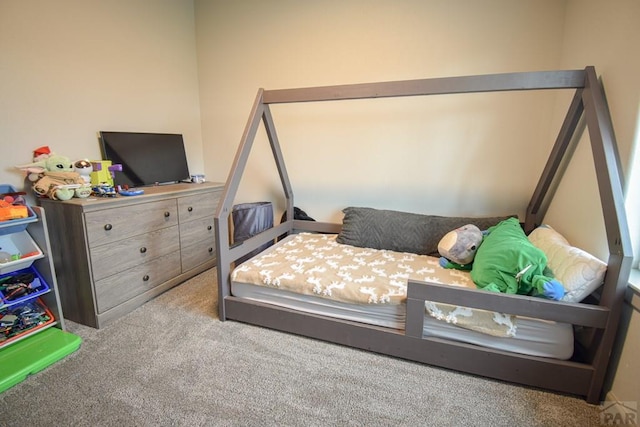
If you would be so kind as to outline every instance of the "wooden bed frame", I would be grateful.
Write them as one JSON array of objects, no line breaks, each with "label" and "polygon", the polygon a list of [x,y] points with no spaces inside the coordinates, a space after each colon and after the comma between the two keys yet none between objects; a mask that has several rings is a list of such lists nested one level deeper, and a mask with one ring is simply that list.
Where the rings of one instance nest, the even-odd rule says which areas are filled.
[{"label": "wooden bed frame", "polygon": [[[492,378],[579,396],[594,404],[600,401],[609,359],[616,334],[631,266],[631,247],[624,208],[623,183],[612,125],[603,90],[593,67],[589,66],[582,70],[569,70],[485,75],[280,90],[259,90],[215,216],[219,305],[219,320],[235,320],[437,366]],[[546,203],[552,195],[554,181],[583,115],[590,136],[609,250],[608,268],[604,284],[595,303],[565,303],[530,297],[492,293],[408,280],[406,329],[402,331],[315,315],[234,297],[230,292],[230,271],[235,260],[284,234],[297,230],[324,232],[339,232],[340,224],[293,220],[293,194],[269,107],[269,104],[445,94],[549,89],[575,89],[575,94],[550,156],[527,208],[524,228],[527,233],[541,223],[546,212]],[[589,332],[586,346],[573,360],[567,361],[522,355],[443,339],[422,336],[425,300],[501,312],[581,325]],[[229,217],[260,121],[264,123],[284,191],[288,220],[237,245],[231,245]]]}]

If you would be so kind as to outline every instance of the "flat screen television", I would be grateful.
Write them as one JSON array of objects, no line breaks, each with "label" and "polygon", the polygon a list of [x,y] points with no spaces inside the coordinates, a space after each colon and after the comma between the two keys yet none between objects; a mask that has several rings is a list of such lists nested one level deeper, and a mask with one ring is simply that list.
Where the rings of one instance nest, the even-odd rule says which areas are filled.
[{"label": "flat screen television", "polygon": [[154,185],[163,185],[188,180],[190,176],[186,156],[183,138],[181,134],[125,132],[100,131],[100,144],[103,160],[112,160],[112,164],[122,164],[122,171],[115,171],[114,184],[122,186],[135,187]]}]

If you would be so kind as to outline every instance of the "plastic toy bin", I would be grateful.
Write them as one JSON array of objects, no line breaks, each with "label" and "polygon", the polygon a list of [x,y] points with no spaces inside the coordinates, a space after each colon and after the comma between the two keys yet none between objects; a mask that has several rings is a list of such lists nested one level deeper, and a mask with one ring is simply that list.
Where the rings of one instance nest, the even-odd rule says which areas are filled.
[{"label": "plastic toy bin", "polygon": [[45,304],[39,299],[36,299],[0,309],[0,349],[16,340],[23,337],[32,332],[42,329],[51,324],[56,320],[51,312]]},{"label": "plastic toy bin", "polygon": [[[0,275],[21,269],[24,269],[31,266],[36,259],[44,258],[44,254],[26,230],[12,234],[0,235]],[[7,256],[10,256],[9,261],[7,261]]]},{"label": "plastic toy bin", "polygon": [[[50,288],[44,279],[36,269],[32,266],[25,269],[19,270],[6,274],[0,275],[0,295],[3,305],[10,306],[21,303],[39,296],[48,292]],[[28,275],[25,277],[31,281],[23,284],[28,285],[28,290],[16,292],[14,289],[11,289],[9,283],[22,274]],[[26,282],[28,280],[22,279]]]},{"label": "plastic toy bin", "polygon": [[[28,225],[33,222],[37,221],[38,219],[35,213],[27,203],[28,217],[19,219],[8,220],[4,221],[0,221],[0,235],[4,235],[19,232],[25,230]],[[10,185],[2,184],[0,187],[0,198],[3,194],[10,193],[14,193],[18,191],[14,187]]]}]

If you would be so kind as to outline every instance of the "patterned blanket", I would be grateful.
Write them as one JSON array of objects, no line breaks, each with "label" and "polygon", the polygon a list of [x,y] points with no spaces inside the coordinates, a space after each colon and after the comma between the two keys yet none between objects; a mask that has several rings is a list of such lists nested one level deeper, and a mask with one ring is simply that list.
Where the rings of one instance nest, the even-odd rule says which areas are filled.
[{"label": "patterned blanket", "polygon": [[[467,272],[441,268],[436,257],[383,250],[356,247],[337,243],[335,234],[322,234],[300,233],[288,237],[269,249],[235,268],[231,277],[233,281],[282,289],[301,294],[312,295],[352,304],[404,304],[406,299],[407,281],[409,277],[429,282],[476,289]],[[496,336],[514,336],[516,331],[515,316],[426,301],[425,311],[435,318],[469,329]]]}]

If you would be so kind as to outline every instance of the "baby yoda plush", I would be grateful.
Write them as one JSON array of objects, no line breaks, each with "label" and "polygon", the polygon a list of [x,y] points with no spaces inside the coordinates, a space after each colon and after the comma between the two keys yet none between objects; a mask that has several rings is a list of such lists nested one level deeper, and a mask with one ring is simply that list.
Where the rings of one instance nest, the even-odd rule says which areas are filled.
[{"label": "baby yoda plush", "polygon": [[478,227],[472,224],[468,224],[449,232],[441,239],[438,245],[438,251],[441,256],[440,261],[440,265],[445,268],[453,268],[461,270],[471,270],[473,261],[477,250],[481,243],[483,238],[483,233]]},{"label": "baby yoda plush", "polygon": [[543,251],[534,246],[524,233],[517,218],[513,217],[503,221],[483,232],[473,227],[465,226],[445,235],[439,244],[439,252],[444,257],[440,259],[440,265],[446,268],[454,268],[470,270],[470,276],[478,288],[496,292],[537,296],[558,300],[564,296],[565,292],[563,285],[555,279],[547,266],[547,258]]},{"label": "baby yoda plush", "polygon": [[86,191],[90,186],[85,183],[80,174],[74,171],[73,163],[65,156],[49,153],[42,155],[34,156],[35,162],[27,165],[18,166],[16,167],[28,173],[28,179],[33,182],[32,188],[37,195],[41,197],[47,197],[56,200],[67,200],[73,197],[86,197],[91,193]]}]

